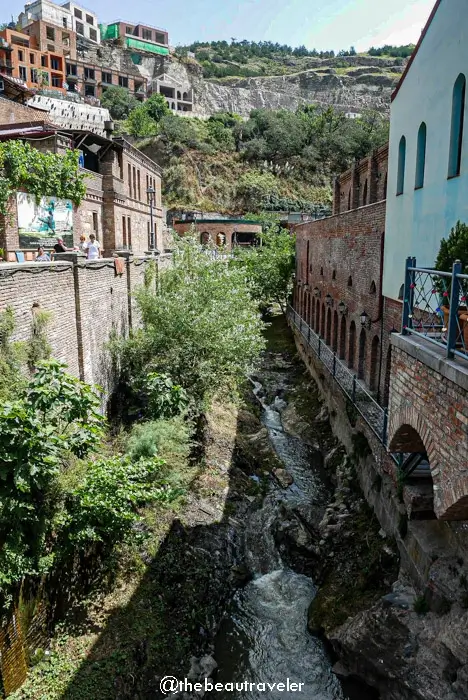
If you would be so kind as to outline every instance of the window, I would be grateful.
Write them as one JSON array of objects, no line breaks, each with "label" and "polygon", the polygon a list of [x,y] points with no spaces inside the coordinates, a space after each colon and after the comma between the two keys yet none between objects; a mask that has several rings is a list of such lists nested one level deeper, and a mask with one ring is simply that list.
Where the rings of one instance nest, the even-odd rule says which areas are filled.
[{"label": "window", "polygon": [[129,192],[129,196],[132,197],[132,173],[130,164],[128,164],[128,182]]},{"label": "window", "polygon": [[98,232],[98,213],[96,212],[92,212],[93,224],[93,230],[96,232]]},{"label": "window", "polygon": [[95,97],[95,87],[94,85],[86,84],[85,87],[85,96],[94,97]]},{"label": "window", "polygon": [[128,77],[123,76],[119,76],[118,81],[119,86],[121,87],[128,88]]},{"label": "window", "polygon": [[370,287],[370,292],[368,292],[372,295],[375,295],[376,293],[376,285],[374,280],[372,280]]},{"label": "window", "polygon": [[52,76],[51,83],[52,87],[59,88],[63,87],[62,86],[62,80],[61,76],[53,75]]},{"label": "window", "polygon": [[128,245],[130,248],[132,244],[131,231],[131,221],[130,217],[127,217],[127,233],[128,241]]},{"label": "window", "polygon": [[34,65],[35,63],[35,56],[32,52],[31,54],[30,52],[29,59],[30,64]]},{"label": "window", "polygon": [[348,279],[347,285],[348,287],[352,287],[353,283],[352,278],[352,276],[349,276]]},{"label": "window", "polygon": [[427,130],[426,125],[423,121],[419,128],[417,142],[416,170],[415,183],[415,189],[421,189],[424,185],[425,168],[426,150],[426,142]]},{"label": "window", "polygon": [[112,84],[112,76],[111,72],[108,72],[102,71],[102,83],[111,84]]},{"label": "window", "polygon": [[52,27],[47,26],[46,29],[46,36],[47,40],[54,41],[55,41],[55,29]]},{"label": "window", "polygon": [[155,38],[156,43],[165,44],[166,44],[166,40],[165,35],[157,32],[156,31]]},{"label": "window", "polygon": [[65,32],[62,32],[62,43],[67,47],[69,47],[70,43],[70,34]]},{"label": "window", "polygon": [[399,143],[398,160],[397,183],[397,187],[396,194],[399,195],[403,194],[404,190],[405,169],[406,153],[406,140],[405,136],[402,136]]},{"label": "window", "polygon": [[53,57],[51,57],[51,69],[57,71],[61,70],[61,63],[60,59]]},{"label": "window", "polygon": [[153,35],[151,30],[143,28],[142,31],[142,38],[145,40],[153,41],[152,40]]},{"label": "window", "polygon": [[123,246],[126,247],[127,247],[127,242],[126,223],[126,218],[124,215],[122,218],[122,224],[123,242]]},{"label": "window", "polygon": [[37,69],[31,68],[30,71],[31,78],[31,82],[37,84],[38,82],[38,76]]},{"label": "window", "polygon": [[94,25],[94,19],[92,15],[86,14],[86,22],[91,25]]},{"label": "window", "polygon": [[82,19],[82,11],[76,8],[74,8],[74,16],[79,19]]},{"label": "window", "polygon": [[27,82],[27,70],[25,66],[19,66],[19,74],[20,78],[23,82]]},{"label": "window", "polygon": [[332,280],[336,280],[336,270],[334,269],[332,273]]},{"label": "window", "polygon": [[363,195],[363,203],[364,207],[367,203],[368,189],[368,180],[366,179],[365,181]]},{"label": "window", "polygon": [[136,169],[137,168],[133,167],[133,195],[136,200],[137,197],[137,186]]},{"label": "window", "polygon": [[24,61],[24,51],[22,50],[18,50],[18,60],[20,61]]},{"label": "window", "polygon": [[125,33],[128,34],[133,34],[133,27],[127,25],[126,28]]},{"label": "window", "polygon": [[138,169],[137,174],[138,192],[138,198],[140,202],[141,200],[141,189],[140,176],[140,172]]},{"label": "window", "polygon": [[68,24],[67,19],[66,17],[63,17],[62,22],[63,22],[63,26],[64,28],[68,28]]},{"label": "window", "polygon": [[41,66],[44,67],[48,67],[48,60],[47,56],[41,56]]},{"label": "window", "polygon": [[66,72],[68,76],[77,76],[77,66],[73,64],[67,63],[66,66]]},{"label": "window", "polygon": [[323,274],[323,267],[321,267],[320,270],[320,276],[323,276],[324,272]]},{"label": "window", "polygon": [[92,68],[85,67],[84,72],[85,81],[86,80],[95,80],[95,70]]},{"label": "window", "polygon": [[460,74],[457,79],[453,88],[451,124],[448,177],[457,177],[460,173],[463,136],[466,84],[466,80],[464,75]]},{"label": "window", "polygon": [[76,30],[77,34],[84,36],[84,25],[80,22],[76,22]]},{"label": "window", "polygon": [[97,41],[97,31],[94,29],[90,29],[89,32],[89,36],[92,41]]}]

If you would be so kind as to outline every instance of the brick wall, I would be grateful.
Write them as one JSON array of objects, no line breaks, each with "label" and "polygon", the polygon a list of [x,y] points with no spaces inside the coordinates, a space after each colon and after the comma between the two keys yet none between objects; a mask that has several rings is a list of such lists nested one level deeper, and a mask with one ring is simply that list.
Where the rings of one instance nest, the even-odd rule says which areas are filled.
[{"label": "brick wall", "polygon": [[410,336],[393,336],[392,341],[392,367],[390,385],[389,452],[427,452],[434,488],[434,511],[439,518],[450,520],[468,520],[468,372],[464,365],[446,362],[435,350],[412,340]]},{"label": "brick wall", "polygon": [[42,110],[37,110],[31,107],[8,100],[0,96],[0,124],[2,125],[18,123],[26,123],[33,124],[37,122],[39,123],[43,123],[47,116]]},{"label": "brick wall", "polygon": [[190,231],[193,225],[197,234],[201,238],[205,233],[209,236],[213,244],[219,244],[218,235],[222,233],[225,237],[226,248],[231,249],[234,234],[251,233],[256,235],[260,235],[262,231],[261,225],[256,223],[245,223],[229,222],[224,220],[216,221],[213,220],[208,222],[201,221],[197,222],[176,221],[173,226],[175,231],[182,236]]},{"label": "brick wall", "polygon": [[[50,263],[0,264],[0,312],[11,306],[14,312],[16,325],[14,340],[27,340],[31,337],[33,305],[38,303],[40,308],[52,314],[47,330],[47,336],[52,348],[52,355],[67,364],[70,372],[88,382],[100,384],[104,389],[105,396],[109,395],[113,382],[106,345],[112,334],[127,335],[130,328],[139,325],[134,300],[130,296],[144,280],[144,273],[151,258],[135,258],[129,254],[126,258],[125,272],[121,275],[116,275],[113,257],[90,262],[75,254],[67,254],[68,260]],[[167,261],[164,257],[157,265],[163,268]]]},{"label": "brick wall", "polygon": [[[382,257],[385,222],[385,201],[296,227],[296,280],[295,303],[296,309],[315,331],[321,334],[325,340],[371,389],[383,396],[386,371],[386,357],[382,351],[382,339],[386,332],[386,322],[383,316],[384,307],[381,295]],[[361,328],[361,315],[365,311],[370,327]]]},{"label": "brick wall", "polygon": [[337,214],[386,199],[388,160],[388,144],[374,151],[370,156],[357,163],[349,170],[336,179],[334,190],[333,213]]}]

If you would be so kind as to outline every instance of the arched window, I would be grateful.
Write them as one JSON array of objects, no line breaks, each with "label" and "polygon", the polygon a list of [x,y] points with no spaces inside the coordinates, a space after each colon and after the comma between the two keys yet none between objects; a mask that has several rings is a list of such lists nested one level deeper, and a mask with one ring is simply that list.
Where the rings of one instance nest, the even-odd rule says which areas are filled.
[{"label": "arched window", "polygon": [[328,308],[327,315],[326,337],[326,341],[327,345],[331,345],[332,315],[331,310],[332,309]]},{"label": "arched window", "polygon": [[378,336],[374,336],[372,341],[371,352],[370,381],[370,388],[373,392],[378,390],[378,376],[379,354],[379,340]]},{"label": "arched window", "polygon": [[202,232],[200,236],[200,241],[202,245],[208,245],[211,241],[211,235],[210,233],[205,231],[206,232]]},{"label": "arched window", "polygon": [[315,324],[316,306],[316,301],[315,297],[312,297],[312,308],[311,315],[310,326],[313,330],[315,328]]},{"label": "arched window", "polygon": [[316,313],[314,330],[319,334],[320,333],[321,313],[321,309],[319,300],[317,300],[316,307]]},{"label": "arched window", "polygon": [[344,315],[341,317],[340,338],[339,351],[339,355],[340,359],[344,359],[346,354],[346,319]]},{"label": "arched window", "polygon": [[325,306],[322,302],[321,321],[321,330],[320,335],[321,333],[322,338],[325,338],[326,315],[326,311]]},{"label": "arched window", "polygon": [[336,278],[336,270],[334,269],[332,273],[332,280],[335,280]]},{"label": "arched window", "polygon": [[375,295],[376,293],[376,285],[374,280],[373,279],[370,286],[370,290],[369,292],[371,295]]},{"label": "arched window", "polygon": [[384,182],[383,199],[386,199],[387,195],[388,174],[389,173],[386,173],[385,176]]},{"label": "arched window", "polygon": [[307,285],[309,281],[309,266],[310,268],[309,261],[310,246],[310,242],[308,239],[307,244],[306,263],[306,276],[305,274],[306,280]]},{"label": "arched window", "polygon": [[348,287],[352,287],[353,283],[352,280],[352,276],[349,276],[348,279],[347,285]]},{"label": "arched window", "polygon": [[366,205],[367,203],[368,189],[368,180],[366,179],[365,181],[363,193],[363,205]]},{"label": "arched window", "polygon": [[336,310],[334,311],[333,322],[332,344],[332,348],[334,352],[338,352],[338,335],[339,325],[338,314]]},{"label": "arched window", "polygon": [[426,125],[423,121],[419,128],[417,142],[416,170],[415,183],[415,189],[421,189],[424,185],[425,168],[426,154],[426,144],[427,130]]},{"label": "arched window", "polygon": [[356,326],[353,320],[350,325],[349,336],[348,359],[348,368],[354,368],[355,356],[356,334]]},{"label": "arched window", "polygon": [[466,83],[465,75],[460,74],[457,79],[453,88],[452,107],[451,127],[450,140],[449,155],[448,178],[460,175],[463,136],[465,103]]},{"label": "arched window", "polygon": [[405,170],[406,154],[406,140],[405,136],[402,136],[399,143],[398,160],[397,185],[397,189],[396,194],[401,195],[404,191]]},{"label": "arched window", "polygon": [[363,379],[365,374],[366,354],[366,333],[363,327],[361,331],[359,339],[359,348],[358,371],[358,378]]},{"label": "arched window", "polygon": [[179,99],[180,101],[181,97],[181,92],[179,91],[177,91],[177,99]]},{"label": "arched window", "polygon": [[323,276],[323,267],[321,267],[320,270],[320,275]]},{"label": "arched window", "polygon": [[219,247],[224,246],[226,243],[226,236],[223,232],[219,232],[216,237],[216,242]]}]

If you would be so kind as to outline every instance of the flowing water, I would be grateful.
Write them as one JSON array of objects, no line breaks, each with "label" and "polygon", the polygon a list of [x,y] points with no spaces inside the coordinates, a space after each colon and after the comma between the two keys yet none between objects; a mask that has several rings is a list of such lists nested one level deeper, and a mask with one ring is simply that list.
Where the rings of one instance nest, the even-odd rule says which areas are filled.
[{"label": "flowing water", "polygon": [[[246,558],[255,578],[236,594],[215,642],[215,657],[219,668],[216,681],[225,684],[234,683],[234,690],[216,691],[216,699],[257,700],[267,697],[271,700],[289,700],[300,698],[307,700],[338,700],[346,697],[338,680],[331,670],[331,664],[321,642],[307,632],[307,610],[316,592],[312,579],[294,572],[285,565],[275,542],[274,532],[285,506],[289,512],[294,511],[307,521],[313,520],[313,510],[319,508],[326,501],[328,490],[321,473],[321,454],[284,430],[280,412],[287,406],[278,394],[270,404],[260,399],[264,389],[260,383],[254,382],[254,392],[262,403],[263,411],[262,419],[277,454],[295,481],[285,490],[272,483],[261,508],[253,513],[246,527]],[[287,688],[289,678],[290,690],[276,690],[260,684],[285,683]],[[303,684],[300,690],[291,684]]]}]

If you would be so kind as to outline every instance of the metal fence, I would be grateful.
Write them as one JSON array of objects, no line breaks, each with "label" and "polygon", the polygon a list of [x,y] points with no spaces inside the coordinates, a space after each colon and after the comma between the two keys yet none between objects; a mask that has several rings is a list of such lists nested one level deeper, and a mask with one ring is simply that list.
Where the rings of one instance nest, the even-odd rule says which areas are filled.
[{"label": "metal fence", "polygon": [[356,375],[338,358],[336,353],[324,341],[300,316],[293,308],[288,306],[288,317],[290,321],[299,331],[308,347],[312,349],[323,365],[328,371],[383,445],[385,446],[387,441],[387,432],[388,416],[387,409],[380,406],[358,379]]},{"label": "metal fence", "polygon": [[406,335],[410,334],[421,337],[444,349],[448,358],[452,359],[458,357],[468,358],[468,275],[462,274],[462,265],[460,261],[455,262],[451,272],[438,271],[430,268],[420,268],[416,266],[416,258],[411,257],[406,259],[403,299],[403,314],[402,333]]}]

